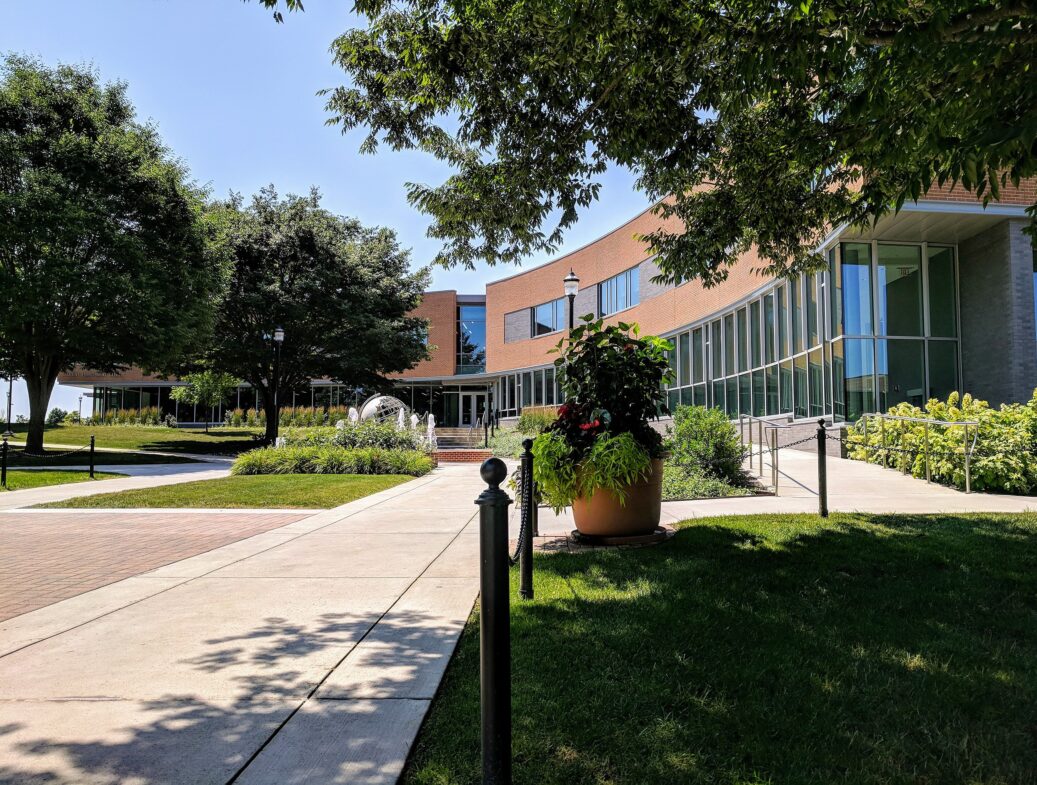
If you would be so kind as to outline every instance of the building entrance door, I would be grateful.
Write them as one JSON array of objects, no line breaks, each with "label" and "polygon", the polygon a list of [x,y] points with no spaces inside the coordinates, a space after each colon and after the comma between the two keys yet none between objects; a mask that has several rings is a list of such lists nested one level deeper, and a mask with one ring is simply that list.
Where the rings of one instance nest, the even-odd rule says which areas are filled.
[{"label": "building entrance door", "polygon": [[461,427],[474,427],[480,423],[480,417],[484,415],[486,404],[486,393],[461,393],[460,398],[460,423]]}]

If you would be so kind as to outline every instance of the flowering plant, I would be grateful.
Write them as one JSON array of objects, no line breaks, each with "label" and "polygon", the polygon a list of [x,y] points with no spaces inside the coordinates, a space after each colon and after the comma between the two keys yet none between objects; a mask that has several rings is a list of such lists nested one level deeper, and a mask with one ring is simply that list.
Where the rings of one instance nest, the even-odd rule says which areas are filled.
[{"label": "flowering plant", "polygon": [[557,510],[569,505],[574,498],[592,495],[598,487],[613,490],[622,500],[625,487],[643,478],[650,469],[651,460],[663,456],[663,439],[650,422],[666,411],[664,384],[673,377],[666,355],[673,345],[657,336],[640,336],[638,326],[629,324],[605,325],[602,320],[588,317],[557,345],[556,372],[566,400],[559,408],[557,421],[534,441],[534,474],[546,500]]}]

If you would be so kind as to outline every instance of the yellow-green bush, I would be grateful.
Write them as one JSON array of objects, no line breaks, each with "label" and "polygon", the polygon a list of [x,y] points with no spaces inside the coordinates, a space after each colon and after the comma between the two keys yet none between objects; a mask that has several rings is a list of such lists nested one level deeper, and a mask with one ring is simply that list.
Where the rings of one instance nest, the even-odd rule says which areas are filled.
[{"label": "yellow-green bush", "polygon": [[[975,443],[971,458],[971,489],[1021,494],[1037,493],[1037,389],[1033,396],[1027,404],[1006,404],[997,409],[991,408],[987,402],[954,392],[944,401],[931,399],[923,409],[903,403],[889,409],[888,415],[952,421],[978,421],[980,425],[969,427],[969,449]],[[888,467],[910,472],[915,477],[925,477],[925,423],[887,420],[881,429],[877,418],[868,418],[866,438],[863,419],[845,432],[849,458],[882,464],[884,443]],[[960,488],[965,486],[965,445],[962,426],[929,425],[929,456],[931,476],[934,481]]]},{"label": "yellow-green bush", "polygon": [[233,474],[248,475],[275,474],[401,474],[420,476],[428,473],[434,466],[433,459],[426,453],[414,450],[395,450],[372,447],[350,449],[337,446],[300,446],[296,447],[272,447],[256,449],[243,454],[236,459],[231,470]]}]

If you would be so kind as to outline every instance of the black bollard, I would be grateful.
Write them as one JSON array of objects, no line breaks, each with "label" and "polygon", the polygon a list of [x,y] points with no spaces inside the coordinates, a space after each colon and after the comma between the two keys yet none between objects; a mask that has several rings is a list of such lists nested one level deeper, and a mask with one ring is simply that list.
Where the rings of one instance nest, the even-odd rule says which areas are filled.
[{"label": "black bollard", "polygon": [[521,505],[522,524],[520,528],[519,559],[520,584],[519,592],[521,599],[534,599],[533,578],[533,540],[535,525],[536,508],[533,475],[532,476],[533,460],[531,449],[533,443],[531,439],[525,439],[522,444],[524,449],[521,458],[521,468],[522,484],[520,490],[522,494]]},{"label": "black bollard", "polygon": [[95,476],[95,436],[91,435],[90,439],[89,462],[89,477],[94,480]]},{"label": "black bollard", "polygon": [[499,487],[508,474],[505,464],[499,458],[490,458],[481,465],[481,477],[488,485],[475,502],[480,508],[480,669],[483,785],[511,785],[511,723],[509,565],[508,544],[508,507],[512,499]]},{"label": "black bollard", "polygon": [[818,463],[819,513],[821,517],[828,517],[827,482],[827,464],[826,459],[827,455],[826,444],[826,427],[824,419],[818,419],[817,439]]},{"label": "black bollard", "polygon": [[2,458],[0,458],[0,487],[7,488],[7,470],[9,445],[6,436],[2,442]]}]

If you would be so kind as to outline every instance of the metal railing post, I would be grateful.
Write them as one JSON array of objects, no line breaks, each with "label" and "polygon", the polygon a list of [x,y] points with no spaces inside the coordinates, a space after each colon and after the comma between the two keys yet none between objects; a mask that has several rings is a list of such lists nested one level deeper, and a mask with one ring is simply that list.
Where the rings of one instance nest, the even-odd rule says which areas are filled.
[{"label": "metal railing post", "polygon": [[508,530],[508,509],[511,499],[499,486],[507,476],[506,465],[499,458],[490,458],[481,465],[480,474],[488,486],[474,502],[480,507],[480,664],[482,785],[511,785],[511,735],[510,632]]},{"label": "metal railing post", "polygon": [[774,443],[775,447],[773,455],[774,487],[776,496],[778,493],[778,487],[780,475],[780,468],[779,464],[780,458],[780,450],[779,439],[777,429],[774,429]]},{"label": "metal railing post", "polygon": [[91,435],[90,439],[89,460],[89,477],[94,480],[95,476],[95,436]]},{"label": "metal railing post", "polygon": [[913,464],[913,458],[909,459],[908,457],[909,453],[906,447],[906,443],[904,437],[907,426],[905,422],[901,421],[900,431],[901,449],[901,455],[900,460],[902,474],[908,474],[909,462]]},{"label": "metal railing post", "polygon": [[963,439],[964,458],[965,478],[965,491],[967,494],[971,493],[971,476],[970,455],[968,435],[968,425],[963,425],[963,430],[964,434]]},{"label": "metal railing post", "polygon": [[817,439],[818,463],[818,483],[819,505],[819,513],[821,517],[828,517],[827,488],[827,469],[826,428],[824,418],[818,420]]},{"label": "metal railing post", "polygon": [[769,428],[769,438],[768,438],[770,453],[772,484],[775,494],[777,494],[777,488],[778,484],[776,462],[775,461],[776,453],[775,446],[777,439],[777,428]]},{"label": "metal railing post", "polygon": [[884,427],[885,418],[881,415],[879,415],[879,422],[881,442],[882,458],[882,464],[883,468],[888,468],[888,458],[886,446],[887,446],[886,442],[885,425]]},{"label": "metal railing post", "polygon": [[0,458],[0,487],[7,488],[7,476],[8,456],[9,444],[6,436],[4,436],[2,443],[2,458]]},{"label": "metal railing post", "polygon": [[533,576],[533,541],[536,511],[535,492],[533,477],[533,456],[531,452],[533,441],[527,438],[523,443],[523,452],[521,458],[521,468],[522,480],[520,490],[522,495],[520,513],[522,520],[520,525],[519,562],[520,583],[519,594],[524,599],[534,599]]},{"label": "metal railing post", "polygon": [[489,434],[489,423],[488,419],[484,416],[483,426],[484,428],[484,448],[488,448]]},{"label": "metal railing post", "polygon": [[931,483],[930,458],[930,454],[929,425],[928,421],[923,423],[924,427],[924,447],[925,451],[924,455],[925,463],[926,483]]},{"label": "metal railing post", "polygon": [[759,453],[759,474],[762,479],[764,473],[763,462],[764,450],[763,427],[763,419],[758,420],[758,431]]}]

